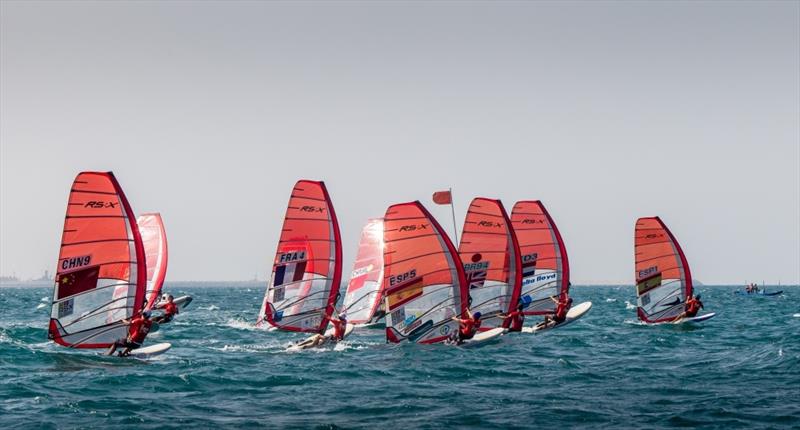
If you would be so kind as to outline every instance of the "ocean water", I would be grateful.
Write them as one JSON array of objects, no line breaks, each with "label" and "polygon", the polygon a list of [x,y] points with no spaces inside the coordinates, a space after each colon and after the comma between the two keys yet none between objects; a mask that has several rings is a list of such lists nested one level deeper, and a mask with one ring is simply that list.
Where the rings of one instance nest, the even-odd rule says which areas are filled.
[{"label": "ocean water", "polygon": [[633,287],[575,286],[572,291],[576,304],[589,299],[595,304],[591,312],[575,324],[538,335],[508,335],[500,342],[472,350],[446,346],[386,345],[381,329],[357,332],[344,343],[325,349],[288,353],[285,346],[304,335],[256,330],[254,323],[265,285],[166,284],[172,294],[192,294],[196,300],[176,320],[148,338],[148,343],[170,341],[174,347],[166,354],[149,361],[98,356],[96,351],[69,350],[46,341],[50,288],[0,288],[0,428],[327,428],[684,428],[800,428],[800,287],[783,287],[787,294],[774,298],[741,298],[732,294],[734,287],[699,287],[708,311],[719,315],[697,327],[646,326],[636,323]]}]

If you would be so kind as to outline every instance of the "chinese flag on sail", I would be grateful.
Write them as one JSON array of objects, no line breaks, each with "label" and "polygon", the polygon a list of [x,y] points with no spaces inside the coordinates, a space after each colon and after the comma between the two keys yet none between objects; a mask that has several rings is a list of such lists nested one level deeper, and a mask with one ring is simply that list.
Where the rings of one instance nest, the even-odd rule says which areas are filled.
[{"label": "chinese flag on sail", "polygon": [[438,191],[433,194],[432,198],[434,203],[442,205],[448,204],[452,204],[451,191]]},{"label": "chinese flag on sail", "polygon": [[95,288],[96,287],[99,275],[99,266],[95,266],[84,269],[63,274],[57,275],[58,291],[58,300]]}]

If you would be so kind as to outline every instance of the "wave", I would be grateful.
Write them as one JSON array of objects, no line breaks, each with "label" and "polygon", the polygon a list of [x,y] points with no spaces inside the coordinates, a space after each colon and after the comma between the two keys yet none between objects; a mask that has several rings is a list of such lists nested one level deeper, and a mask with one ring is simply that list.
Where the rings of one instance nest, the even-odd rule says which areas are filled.
[{"label": "wave", "polygon": [[229,327],[242,330],[248,330],[252,331],[257,330],[262,330],[258,327],[254,323],[237,319],[229,319],[222,325]]}]

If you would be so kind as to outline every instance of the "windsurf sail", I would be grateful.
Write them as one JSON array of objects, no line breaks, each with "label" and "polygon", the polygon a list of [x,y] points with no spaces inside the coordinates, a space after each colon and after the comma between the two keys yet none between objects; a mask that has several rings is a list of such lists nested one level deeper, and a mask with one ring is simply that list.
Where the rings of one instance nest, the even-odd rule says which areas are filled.
[{"label": "windsurf sail", "polygon": [[554,222],[541,201],[521,201],[516,203],[512,211],[511,220],[519,243],[522,266],[522,284],[520,298],[526,315],[538,315],[555,314],[557,305],[556,300],[566,302],[569,297],[569,266],[567,254],[562,238]]},{"label": "windsurf sail", "polygon": [[143,244],[133,212],[119,184],[111,172],[81,172],[74,180],[68,202],[55,280],[48,337],[61,345],[79,348],[105,348],[128,335],[128,327],[121,321],[140,312],[144,307],[147,270]]},{"label": "windsurf sail", "polygon": [[640,320],[649,323],[654,323],[671,321],[684,312],[686,298],[692,294],[692,280],[688,263],[680,246],[675,238],[659,217],[644,217],[637,220],[635,228],[635,270],[637,297],[637,313]]},{"label": "windsurf sail", "polygon": [[357,324],[365,324],[373,322],[373,318],[380,319],[379,310],[382,298],[383,272],[383,219],[371,219],[363,228],[353,269],[344,298],[344,308],[347,314],[348,323]]},{"label": "windsurf sail", "polygon": [[158,301],[166,274],[168,258],[168,252],[166,234],[162,218],[159,213],[149,213],[140,215],[137,219],[137,224],[139,228],[145,251],[147,271],[147,286],[145,295],[146,301],[145,309],[149,310],[153,308],[154,304]]},{"label": "windsurf sail", "polygon": [[469,288],[469,296],[471,300],[470,311],[481,312],[482,330],[488,330],[495,327],[507,327],[510,321],[499,317],[501,313],[508,313],[516,309],[520,293],[521,281],[521,260],[519,248],[512,224],[501,202],[497,200],[476,197],[471,203],[466,216],[459,246],[459,253]]},{"label": "windsurf sail", "polygon": [[458,329],[458,322],[451,320],[455,316],[466,318],[467,300],[467,284],[457,251],[446,233],[419,201],[389,206],[384,218],[384,300],[386,312],[386,337],[389,342],[411,341],[421,343],[435,343],[444,341]]},{"label": "windsurf sail", "polygon": [[331,314],[338,298],[341,275],[341,243],[339,227],[335,212],[326,188],[323,182],[300,180],[296,184],[290,197],[276,254],[273,263],[272,274],[257,323],[266,322],[272,326],[291,331],[323,333],[328,324],[324,317]]}]

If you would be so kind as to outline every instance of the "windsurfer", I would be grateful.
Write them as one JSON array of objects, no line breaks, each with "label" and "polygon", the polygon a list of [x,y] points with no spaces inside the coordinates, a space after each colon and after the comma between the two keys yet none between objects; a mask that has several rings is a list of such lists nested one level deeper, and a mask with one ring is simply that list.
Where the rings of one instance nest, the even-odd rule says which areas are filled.
[{"label": "windsurfer", "polygon": [[343,312],[338,314],[338,318],[335,318],[326,316],[326,319],[332,324],[334,329],[334,333],[331,337],[330,340],[338,342],[344,339],[346,331],[347,319],[346,314]]},{"label": "windsurfer", "polygon": [[690,295],[687,299],[685,305],[685,311],[681,317],[692,317],[696,316],[700,309],[704,309],[703,303],[700,300],[701,296],[699,295],[695,297]]},{"label": "windsurfer", "polygon": [[523,326],[525,317],[523,310],[524,306],[521,302],[518,306],[516,311],[513,311],[506,315],[500,314],[500,317],[504,319],[510,319],[509,332],[520,332]]},{"label": "windsurfer", "polygon": [[464,340],[471,339],[478,331],[481,325],[481,312],[476,312],[470,316],[469,315],[465,320],[454,316],[452,319],[459,322],[459,329],[451,340],[457,345],[461,344]]},{"label": "windsurfer", "polygon": [[174,316],[179,313],[178,307],[174,302],[174,297],[169,293],[166,297],[166,302],[163,306],[164,314],[160,316],[153,318],[153,321],[160,324],[171,322]]},{"label": "windsurfer", "polygon": [[129,355],[132,350],[141,347],[141,346],[150,330],[153,322],[150,318],[150,311],[144,311],[131,319],[126,319],[122,320],[123,324],[129,325],[128,335],[125,339],[121,339],[115,342],[107,351],[106,355],[113,355],[119,347],[126,347],[119,355],[123,357]]},{"label": "windsurfer", "polygon": [[551,315],[545,315],[545,319],[544,323],[545,327],[549,322],[553,321],[557,324],[563,323],[566,319],[566,315],[572,304],[573,300],[570,296],[565,300],[555,298],[551,296],[551,300],[556,303],[556,307],[555,314]]}]

